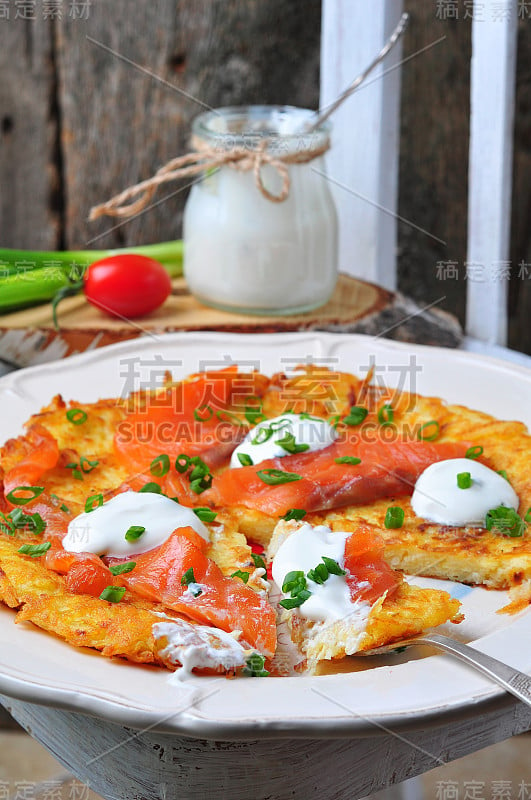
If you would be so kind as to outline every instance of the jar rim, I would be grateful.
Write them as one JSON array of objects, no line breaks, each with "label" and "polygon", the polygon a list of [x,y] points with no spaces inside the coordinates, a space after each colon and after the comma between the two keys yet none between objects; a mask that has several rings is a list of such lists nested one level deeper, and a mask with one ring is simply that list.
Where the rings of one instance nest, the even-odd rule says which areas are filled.
[{"label": "jar rim", "polygon": [[244,105],[242,106],[228,106],[212,109],[197,116],[192,122],[192,131],[194,135],[221,144],[228,140],[236,144],[262,139],[266,135],[272,139],[287,142],[298,140],[302,137],[311,137],[314,144],[318,140],[328,141],[331,129],[330,121],[326,121],[310,134],[302,128],[304,123],[315,119],[317,113],[313,110],[289,105]]}]

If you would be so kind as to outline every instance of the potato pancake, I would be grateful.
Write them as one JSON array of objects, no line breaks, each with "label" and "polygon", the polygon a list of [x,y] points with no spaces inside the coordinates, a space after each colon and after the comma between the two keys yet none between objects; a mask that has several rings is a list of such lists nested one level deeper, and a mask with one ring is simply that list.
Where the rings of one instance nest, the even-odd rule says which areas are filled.
[{"label": "potato pancake", "polygon": [[[271,656],[274,651],[275,612],[267,600],[269,584],[261,549],[269,548],[268,562],[276,555],[275,526],[287,518],[384,543],[374,580],[395,570],[500,589],[531,586],[531,532],[523,520],[531,506],[531,438],[521,423],[499,421],[485,414],[433,398],[386,389],[347,373],[307,366],[290,376],[240,372],[233,367],[173,382],[169,376],[163,389],[87,404],[58,397],[28,420],[25,434],[9,440],[0,450],[2,489],[0,497],[0,601],[18,611],[18,621],[27,620],[77,646],[86,646],[139,663],[169,666],[151,629],[164,615],[209,627],[203,641],[212,641],[216,629],[246,630],[242,645]],[[342,619],[321,629],[295,609],[288,612],[293,639],[300,647],[312,672],[318,663],[400,640],[450,620],[459,621],[459,603],[445,592],[411,586],[396,571],[389,587],[372,600],[371,612],[362,632]],[[480,462],[506,477],[518,496],[521,527],[516,535],[479,526],[436,524],[414,514],[410,495],[419,476],[432,464],[466,456],[473,447],[481,449]],[[176,527],[148,553],[129,547],[131,558],[87,544],[87,550],[62,546],[71,521],[88,514],[86,537],[116,496],[145,492],[169,498],[181,509],[194,509],[204,528]],[[326,420],[332,443],[319,447],[296,438],[294,424],[313,426]],[[270,438],[277,450],[255,461],[245,451],[237,464],[234,453],[263,445]],[[389,507],[399,516],[400,524],[388,524]],[[131,520],[117,536],[130,534]],[[134,534],[141,541],[146,523]]]}]

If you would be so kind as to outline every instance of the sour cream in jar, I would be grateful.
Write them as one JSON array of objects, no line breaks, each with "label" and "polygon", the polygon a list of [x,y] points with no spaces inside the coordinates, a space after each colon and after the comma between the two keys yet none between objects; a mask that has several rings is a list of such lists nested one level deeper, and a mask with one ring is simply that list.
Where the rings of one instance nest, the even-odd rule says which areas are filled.
[{"label": "sour cream in jar", "polygon": [[[330,298],[337,280],[337,216],[327,180],[322,155],[308,162],[288,165],[290,185],[288,197],[280,203],[266,198],[257,186],[253,170],[242,171],[224,164],[193,185],[184,213],[184,272],[190,291],[201,301],[209,305],[229,310],[259,314],[287,314],[298,313],[318,307]],[[271,157],[327,147],[331,127],[326,124],[311,134],[303,133],[305,123],[314,117],[314,111],[285,106],[249,106],[217,109],[200,116],[193,121],[193,136],[204,145],[221,152],[238,148],[248,149],[250,153],[267,139],[267,152]],[[265,163],[259,168],[263,184],[270,193],[278,196],[282,187],[282,177],[273,165]]]}]

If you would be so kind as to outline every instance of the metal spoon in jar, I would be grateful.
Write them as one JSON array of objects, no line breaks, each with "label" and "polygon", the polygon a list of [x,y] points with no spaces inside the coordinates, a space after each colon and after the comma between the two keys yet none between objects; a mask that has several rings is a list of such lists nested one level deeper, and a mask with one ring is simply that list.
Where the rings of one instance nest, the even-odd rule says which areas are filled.
[{"label": "metal spoon in jar", "polygon": [[311,133],[317,129],[344,101],[354,93],[372,71],[389,53],[405,31],[409,22],[409,14],[406,12],[402,14],[399,22],[384,46],[376,57],[361,74],[357,76],[354,80],[340,96],[323,113],[319,114],[314,121],[304,126],[304,133]]},{"label": "metal spoon in jar", "polygon": [[367,656],[389,653],[403,647],[413,645],[427,645],[443,651],[454,656],[488,677],[524,703],[531,707],[531,677],[520,671],[498,660],[452,638],[438,634],[432,633],[405,640],[369,651],[355,654]]}]

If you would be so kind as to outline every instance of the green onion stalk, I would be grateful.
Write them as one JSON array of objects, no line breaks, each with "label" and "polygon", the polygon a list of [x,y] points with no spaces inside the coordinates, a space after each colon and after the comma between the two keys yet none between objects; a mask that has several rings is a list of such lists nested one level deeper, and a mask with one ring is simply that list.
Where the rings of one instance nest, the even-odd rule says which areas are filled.
[{"label": "green onion stalk", "polygon": [[136,247],[102,250],[60,251],[31,251],[0,248],[0,313],[7,313],[53,300],[60,291],[75,293],[81,289],[81,280],[87,267],[99,259],[122,254],[135,254],[144,255],[159,261],[165,268],[171,277],[182,276],[183,266],[183,240],[172,241]]}]

